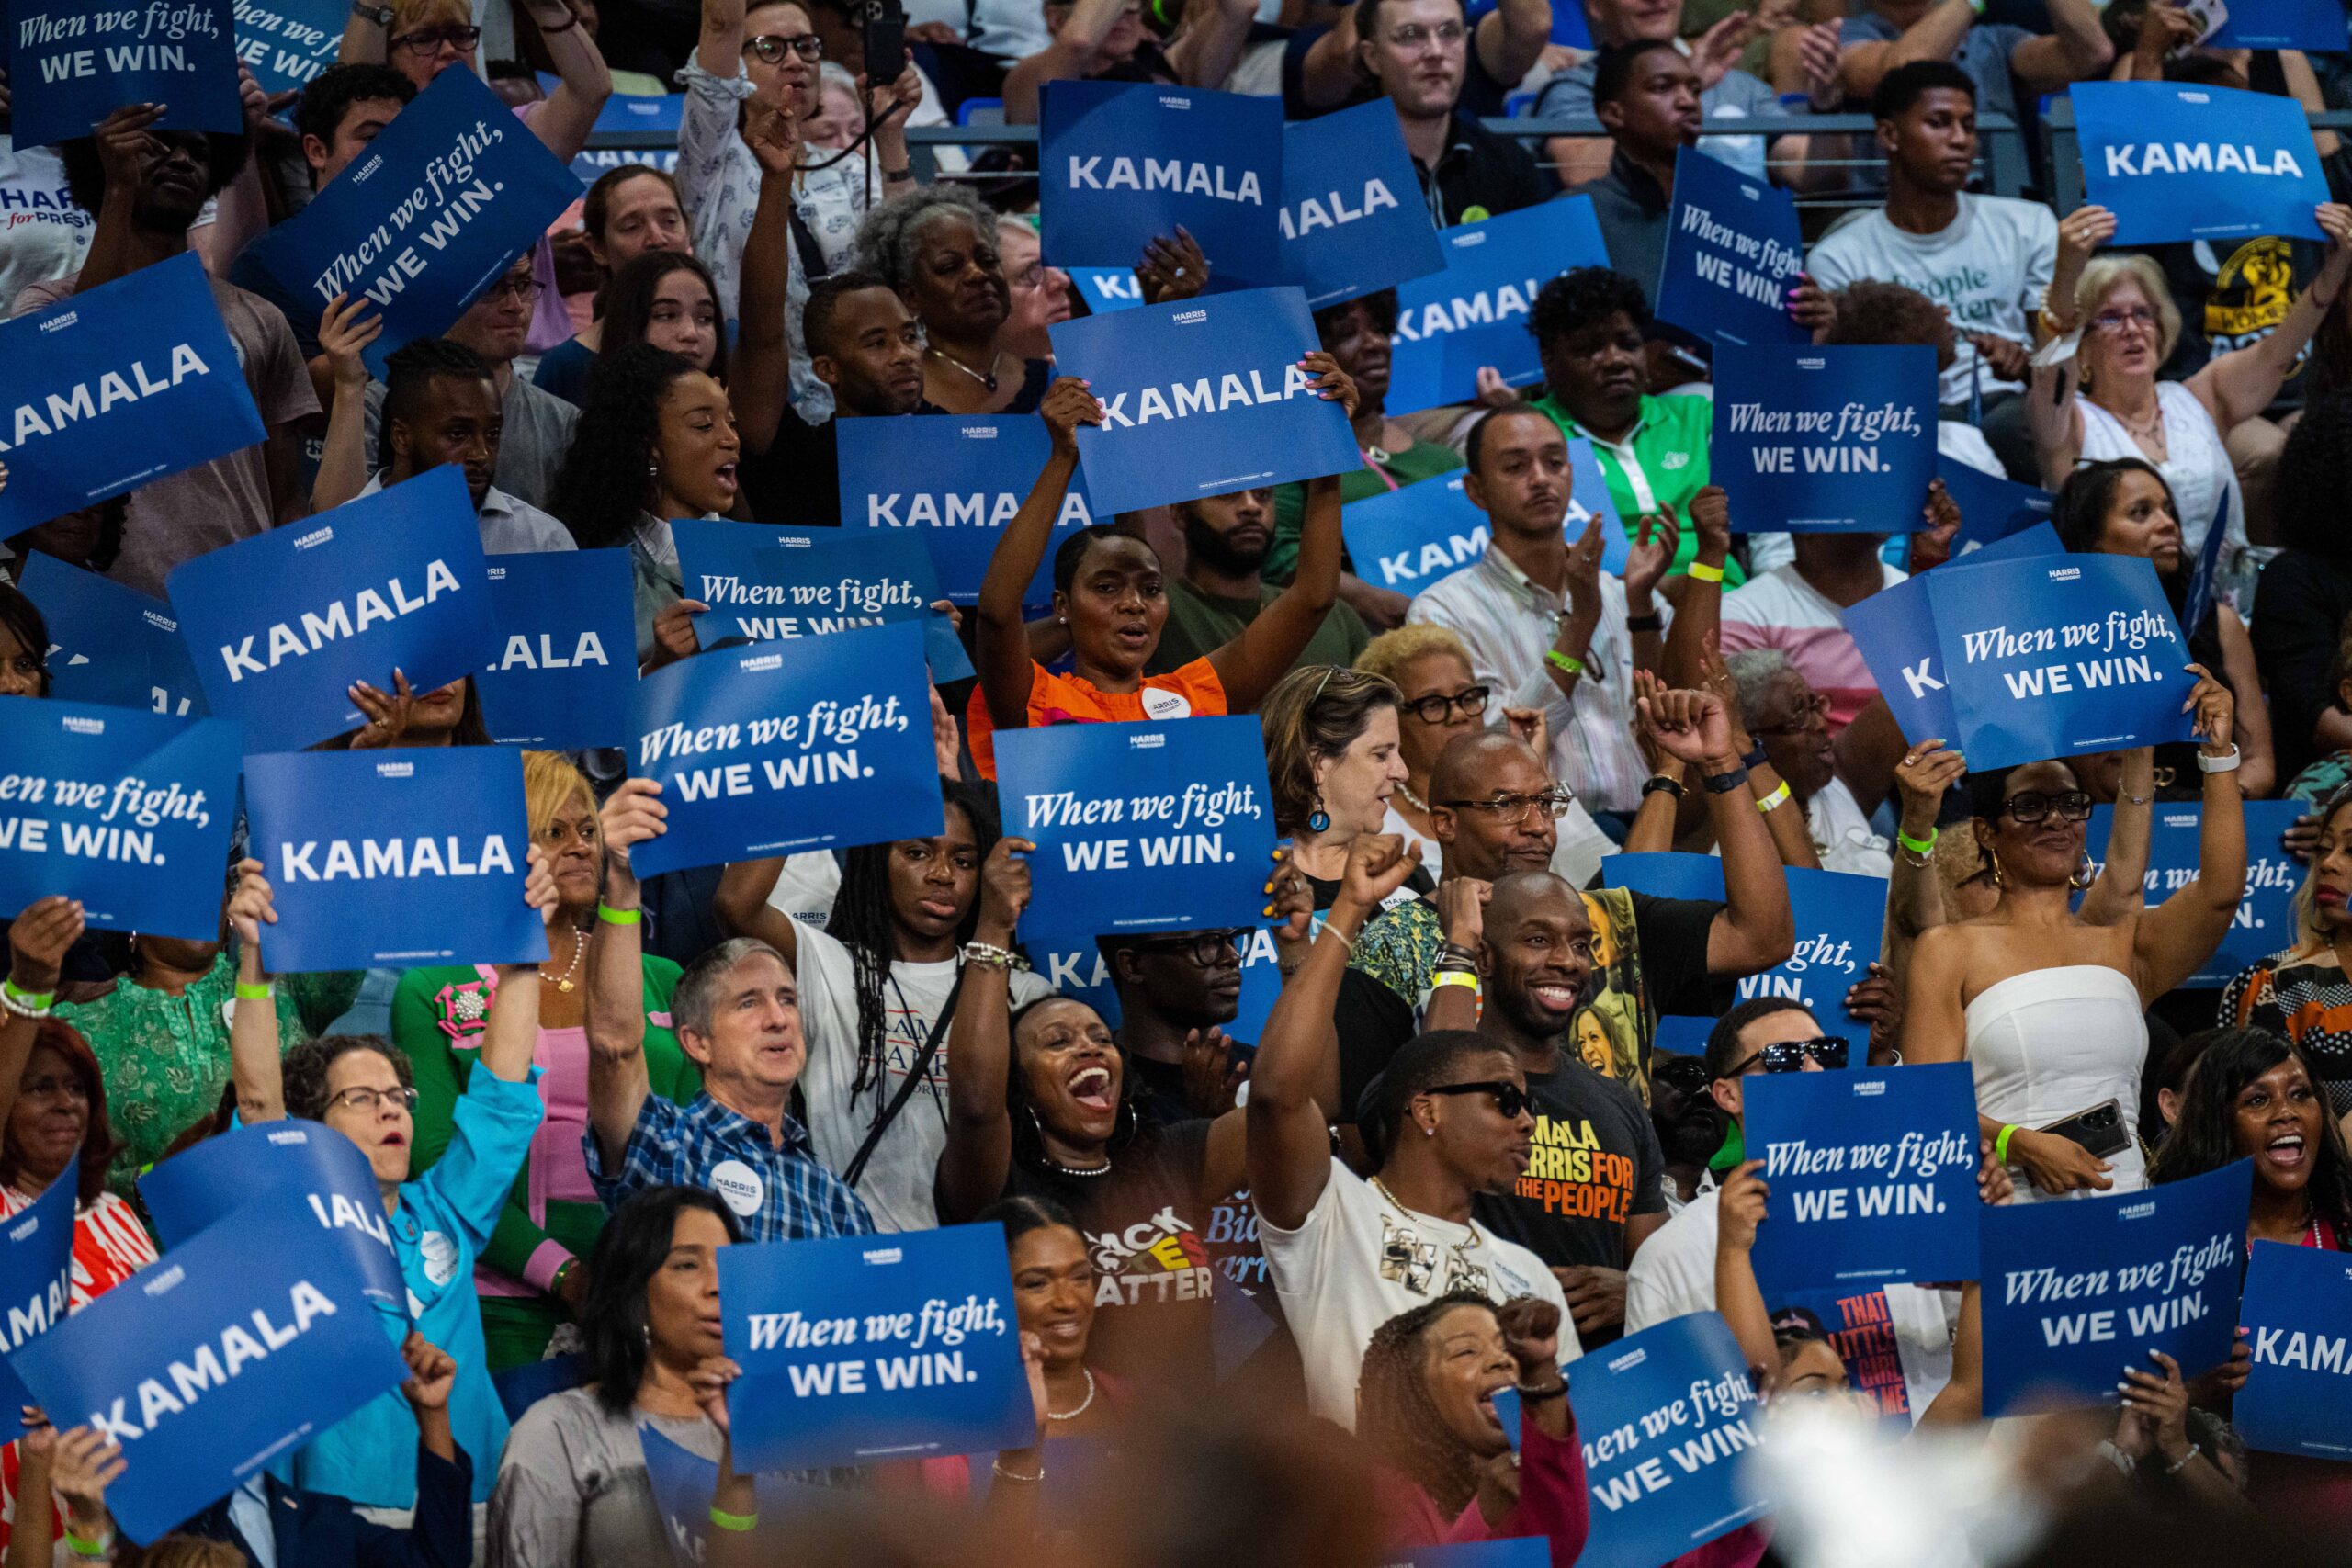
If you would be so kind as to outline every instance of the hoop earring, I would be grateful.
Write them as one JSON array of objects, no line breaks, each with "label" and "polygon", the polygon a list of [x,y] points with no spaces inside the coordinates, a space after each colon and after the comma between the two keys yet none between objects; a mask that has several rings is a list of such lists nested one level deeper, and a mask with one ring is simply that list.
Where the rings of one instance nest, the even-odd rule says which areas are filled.
[{"label": "hoop earring", "polygon": [[2005,889],[2005,881],[2000,863],[1996,852],[1988,850],[1986,856],[1992,874],[1994,885],[1997,891]]},{"label": "hoop earring", "polygon": [[2070,886],[2078,892],[2087,890],[2095,881],[2098,874],[2096,865],[2086,851],[2080,863],[2069,880]]},{"label": "hoop earring", "polygon": [[1305,823],[1308,831],[1318,835],[1329,830],[1331,819],[1324,808],[1318,795],[1313,810]]}]

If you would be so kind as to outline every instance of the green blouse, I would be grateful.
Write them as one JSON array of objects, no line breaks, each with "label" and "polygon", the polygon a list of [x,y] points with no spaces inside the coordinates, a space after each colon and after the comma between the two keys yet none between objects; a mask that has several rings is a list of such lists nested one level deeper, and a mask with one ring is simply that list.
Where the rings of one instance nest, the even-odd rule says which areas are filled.
[{"label": "green blouse", "polygon": [[[1382,454],[1385,460],[1376,466],[1371,462],[1340,477],[1341,505],[1371,498],[1464,467],[1463,458],[1449,445],[1418,440],[1401,451]],[[1285,586],[1295,575],[1302,527],[1306,487],[1302,481],[1275,486],[1273,499],[1275,517],[1272,539],[1260,570],[1262,581]]]},{"label": "green blouse", "polygon": [[[216,1111],[230,1080],[230,1009],[232,1004],[237,959],[225,948],[209,970],[176,996],[122,978],[96,1000],[57,1006],[55,1015],[76,1029],[90,1044],[103,1073],[109,1121],[122,1146],[108,1168],[108,1185],[127,1199],[141,1170],[158,1160],[179,1134]],[[326,972],[279,976],[275,992],[282,1050],[313,1039],[352,1006],[365,977],[363,972]]]}]

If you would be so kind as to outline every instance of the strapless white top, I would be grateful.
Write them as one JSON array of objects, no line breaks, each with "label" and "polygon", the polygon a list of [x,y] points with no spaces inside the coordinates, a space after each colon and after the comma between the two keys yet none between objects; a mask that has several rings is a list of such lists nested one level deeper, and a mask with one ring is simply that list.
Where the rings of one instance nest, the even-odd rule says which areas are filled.
[{"label": "strapless white top", "polygon": [[[2137,1132],[2140,1082],[2149,1043],[2144,1012],[2136,987],[2123,972],[2105,965],[2064,965],[2016,975],[1991,986],[1965,1007],[1965,1054],[1973,1070],[1980,1113],[1996,1121],[2031,1128],[2043,1126],[2111,1099],[2120,1103],[2127,1130]],[[2139,1190],[2147,1185],[2144,1163],[2135,1138],[2132,1145],[2108,1157],[2114,1192]],[[2019,1203],[2046,1199],[2019,1176],[2015,1184]]]}]

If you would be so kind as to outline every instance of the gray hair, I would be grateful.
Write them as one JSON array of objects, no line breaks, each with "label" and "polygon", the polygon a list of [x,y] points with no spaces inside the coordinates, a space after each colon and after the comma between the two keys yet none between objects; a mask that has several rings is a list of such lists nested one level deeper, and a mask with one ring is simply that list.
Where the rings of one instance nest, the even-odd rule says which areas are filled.
[{"label": "gray hair", "polygon": [[1724,660],[1736,686],[1743,723],[1752,722],[1758,706],[1775,679],[1784,672],[1798,673],[1784,652],[1775,649],[1751,649],[1728,653]]},{"label": "gray hair", "polygon": [[993,245],[997,216],[966,187],[950,184],[922,186],[885,200],[866,214],[856,237],[856,268],[876,274],[902,295],[910,290],[915,271],[919,236],[932,222],[949,218],[965,218]]},{"label": "gray hair", "polygon": [[774,959],[790,976],[793,967],[774,946],[756,938],[740,937],[718,943],[697,956],[684,971],[673,990],[671,1006],[673,1027],[680,1034],[688,1032],[709,1037],[721,981],[744,959],[762,954]]}]

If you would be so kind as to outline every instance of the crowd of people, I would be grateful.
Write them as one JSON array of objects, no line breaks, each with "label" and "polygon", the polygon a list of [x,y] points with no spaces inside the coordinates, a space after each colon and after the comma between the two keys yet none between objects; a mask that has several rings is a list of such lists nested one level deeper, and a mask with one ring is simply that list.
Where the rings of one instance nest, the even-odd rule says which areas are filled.
[{"label": "crowd of people", "polygon": [[[1898,1393],[1863,1398],[1849,1346],[1761,1287],[1750,1257],[1773,1200],[1740,1134],[1758,1076],[1960,1061],[1973,1074],[1984,1203],[2092,1200],[2253,1162],[2248,1238],[2352,1248],[2352,539],[2335,510],[2352,473],[2352,207],[2318,208],[2325,237],[2116,247],[2113,213],[1982,193],[1979,121],[2087,80],[2174,80],[2352,105],[2352,55],[2216,49],[2166,0],[933,0],[887,62],[854,0],[360,0],[325,71],[277,99],[244,79],[243,134],[168,130],[137,103],[58,146],[12,145],[0,91],[0,304],[20,316],[193,252],[203,265],[266,438],[6,540],[11,579],[36,556],[157,597],[177,565],[455,464],[490,553],[626,549],[641,672],[703,651],[672,519],[841,526],[839,421],[948,415],[1035,418],[1048,454],[956,625],[976,673],[933,689],[940,834],[639,878],[631,853],[665,833],[673,803],[609,752],[525,751],[530,900],[547,924],[547,963],[275,974],[276,893],[239,840],[211,942],[96,929],[65,888],[15,911],[0,1024],[0,1213],[74,1185],[74,1309],[157,1264],[141,1174],[232,1127],[296,1117],[351,1140],[372,1170],[411,1309],[391,1325],[410,1376],[155,1543],[133,1544],[107,1509],[126,1459],[106,1434],[34,1411],[0,1458],[6,1562],[658,1564],[675,1548],[648,1448],[714,1466],[706,1562],[1375,1563],[1425,1546],[1535,1535],[1569,1568],[1594,1525],[1572,1394],[1580,1357],[1688,1314],[1720,1313],[1768,1410],[1883,1416],[1992,1454],[1977,1286],[1885,1288]],[[980,99],[1033,123],[1045,85],[1081,78],[1277,96],[1290,119],[1388,102],[1437,227],[1589,196],[1612,265],[1553,269],[1528,313],[1542,383],[1437,409],[1390,408],[1394,289],[1320,308],[1299,374],[1346,415],[1361,467],[1058,528],[1101,402],[1055,364],[1052,328],[1090,310],[1037,227],[1034,157],[999,146],[917,178],[906,135]],[[1944,485],[1872,534],[1745,531],[1713,473],[1705,358],[1655,314],[1677,158],[1693,147],[1804,195],[1810,252],[1787,309],[1818,343],[1932,346],[1945,457],[2043,491],[2063,549],[2148,559],[2182,625],[2192,740],[1973,771],[1954,737],[1905,736],[1844,621],[1849,608],[1945,564],[1968,518]],[[779,1491],[733,1468],[718,1249],[968,1224],[1001,1226],[1039,1437],[1028,1449],[798,1475]],[[1255,715],[1280,849],[1258,927],[1102,936],[1098,987],[1058,987],[1025,939],[1032,843],[1002,821],[993,782],[1008,729]],[[280,231],[445,71],[482,72],[547,150],[574,160],[616,90],[683,95],[675,156],[617,159],[447,328],[368,367],[379,313],[289,293],[267,263]],[[2352,1472],[2245,1448],[2230,1422],[2244,1353],[2211,1369],[2135,1356],[2106,1412],[2051,1417],[2018,1444],[2001,1487],[2048,1533],[1979,1562],[2336,1561],[2352,1539]],[[1796,997],[1737,989],[1792,956],[1792,868],[1884,879],[1885,936],[1833,1016]],[[1452,483],[1486,519],[1484,555],[1412,594],[1369,581],[1341,536],[1346,505]],[[2248,897],[2247,800],[2302,804],[2283,847],[2305,867],[2278,949],[2216,990],[2195,987]],[[421,692],[390,671],[334,748],[490,746],[473,679]],[[51,697],[50,607],[0,582],[0,696]],[[1615,855],[1713,855],[1721,898],[1654,897],[1607,874]],[[1195,297],[1222,260],[1178,231],[1136,260],[1144,302]],[[2159,802],[2198,810],[2195,872],[2143,895]],[[1769,1517],[1696,1547],[1676,1568],[1805,1561]],[[1588,447],[1627,536],[1566,525]],[[1517,96],[1578,132],[1517,141],[1482,127]],[[1238,1021],[1257,964],[1280,987],[1260,1026]],[[2320,132],[2328,178],[2352,202],[2352,169]],[[2085,853],[2094,808],[2113,814],[2102,862]],[[1860,110],[1871,135],[1808,128]]]}]

